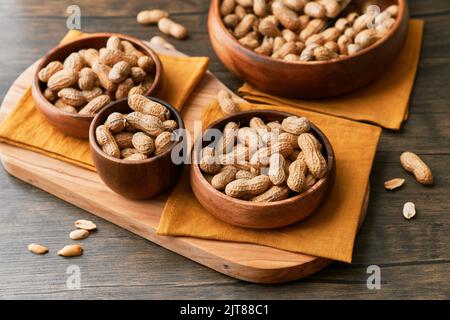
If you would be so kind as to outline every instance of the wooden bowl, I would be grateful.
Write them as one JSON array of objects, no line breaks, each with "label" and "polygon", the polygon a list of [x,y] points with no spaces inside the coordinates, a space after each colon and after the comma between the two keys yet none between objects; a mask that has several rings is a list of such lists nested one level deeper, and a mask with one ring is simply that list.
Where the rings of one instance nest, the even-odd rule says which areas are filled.
[{"label": "wooden bowl", "polygon": [[[171,188],[178,180],[182,165],[174,163],[171,158],[172,149],[182,141],[175,142],[171,148],[165,152],[161,154],[145,160],[133,161],[114,158],[104,153],[98,144],[95,137],[95,129],[104,123],[109,115],[114,112],[119,112],[125,114],[131,113],[133,110],[128,106],[127,99],[124,99],[113,102],[98,113],[92,121],[89,132],[89,140],[92,157],[98,174],[106,185],[115,192],[127,198],[134,199],[144,199],[153,197]],[[171,115],[170,119],[177,121],[179,129],[184,129],[184,123],[178,111],[173,107],[164,101],[151,97],[149,98],[162,104],[170,110]]]},{"label": "wooden bowl", "polygon": [[240,44],[228,30],[223,23],[219,11],[219,0],[212,0],[210,6],[208,20],[209,37],[216,54],[226,67],[234,74],[255,87],[266,93],[293,98],[324,98],[348,93],[360,88],[372,82],[386,71],[391,63],[397,57],[403,46],[407,35],[409,14],[406,0],[377,0],[378,4],[382,10],[388,6],[394,4],[399,4],[399,12],[396,22],[386,36],[373,45],[351,56],[344,57],[329,61],[291,62],[275,59],[256,53]]},{"label": "wooden bowl", "polygon": [[94,117],[93,115],[83,115],[70,113],[62,111],[57,108],[44,97],[43,93],[47,85],[40,81],[38,75],[40,70],[46,66],[49,62],[57,60],[63,62],[65,58],[73,52],[76,52],[82,49],[92,48],[99,49],[105,46],[109,37],[114,35],[133,44],[138,49],[153,59],[155,63],[155,78],[151,87],[144,95],[149,95],[155,91],[160,83],[162,72],[162,65],[156,53],[142,42],[136,38],[121,34],[105,33],[100,33],[80,38],[68,43],[59,45],[54,48],[45,55],[40,62],[35,72],[32,84],[32,94],[36,107],[50,124],[60,131],[71,136],[82,139],[88,139],[89,135],[89,127]]},{"label": "wooden bowl", "polygon": [[[335,165],[333,149],[329,141],[319,128],[313,125],[311,132],[322,144],[323,148],[322,153],[327,161],[328,167],[326,175],[317,181],[315,185],[305,192],[280,201],[265,203],[258,203],[232,198],[213,188],[203,175],[198,165],[199,156],[194,148],[192,154],[193,159],[190,169],[190,181],[193,192],[200,203],[205,209],[219,219],[230,224],[242,227],[262,229],[282,227],[303,220],[315,211],[326,197],[334,181]],[[206,130],[213,128],[222,130],[226,124],[231,121],[239,123],[241,127],[247,125],[252,117],[260,117],[266,122],[284,119],[293,114],[277,111],[265,110],[242,112],[220,119],[209,126]],[[204,147],[210,142],[203,142]]]}]

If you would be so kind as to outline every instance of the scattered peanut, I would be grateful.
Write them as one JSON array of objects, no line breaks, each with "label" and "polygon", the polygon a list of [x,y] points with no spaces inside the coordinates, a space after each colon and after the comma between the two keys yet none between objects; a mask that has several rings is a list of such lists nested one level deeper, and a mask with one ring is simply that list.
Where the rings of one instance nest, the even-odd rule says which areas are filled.
[{"label": "scattered peanut", "polygon": [[407,219],[409,220],[413,218],[416,214],[415,206],[414,203],[410,202],[406,202],[403,207],[403,216]]},{"label": "scattered peanut", "polygon": [[393,190],[399,188],[404,184],[405,180],[406,179],[399,178],[395,178],[384,182],[384,188],[387,190]]},{"label": "scattered peanut", "polygon": [[158,26],[159,30],[163,33],[171,36],[177,39],[183,39],[187,37],[188,35],[188,30],[182,25],[178,23],[176,23],[172,20],[170,18],[164,17],[158,21]]},{"label": "scattered peanut", "polygon": [[58,250],[58,255],[66,257],[70,257],[81,256],[83,252],[83,250],[81,246],[79,245],[70,245],[66,246],[59,251]]},{"label": "scattered peanut", "polygon": [[31,243],[33,244],[28,245],[28,250],[33,253],[41,255],[47,253],[49,251],[47,247],[37,244]]},{"label": "scattered peanut", "polygon": [[82,229],[78,229],[73,231],[69,234],[70,239],[75,240],[81,240],[87,238],[89,235],[90,234],[89,231]]},{"label": "scattered peanut", "polygon": [[418,182],[424,185],[433,185],[433,177],[432,173],[430,169],[417,154],[410,152],[403,152],[400,157],[400,161],[403,168],[407,171],[413,174]]},{"label": "scattered peanut", "polygon": [[82,219],[81,220],[77,220],[74,225],[75,225],[76,228],[85,230],[90,231],[92,231],[96,229],[96,225],[91,221]]},{"label": "scattered peanut", "polygon": [[137,22],[141,24],[156,24],[163,18],[165,18],[169,16],[168,12],[167,12],[163,10],[156,9],[152,9],[154,10],[144,10],[138,13],[137,18]]},{"label": "scattered peanut", "polygon": [[221,90],[218,94],[217,98],[218,100],[219,105],[225,115],[230,115],[239,112],[239,108],[237,104],[234,102],[230,93],[224,90]]},{"label": "scattered peanut", "polygon": [[150,39],[150,43],[153,44],[163,47],[166,49],[171,50],[175,50],[175,46],[174,46],[169,42],[163,38],[159,36],[155,36]]}]

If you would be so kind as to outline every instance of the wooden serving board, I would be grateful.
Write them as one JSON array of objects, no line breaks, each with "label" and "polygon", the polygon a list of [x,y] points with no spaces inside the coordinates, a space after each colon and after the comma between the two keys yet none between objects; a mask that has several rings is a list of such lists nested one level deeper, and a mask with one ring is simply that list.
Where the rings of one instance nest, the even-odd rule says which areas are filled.
[{"label": "wooden serving board", "polygon": [[[277,249],[259,245],[232,242],[208,240],[188,237],[179,237],[157,236],[156,232],[165,202],[167,198],[167,194],[154,199],[143,201],[128,200],[114,193],[106,187],[96,173],[62,161],[6,144],[0,142],[0,153],[4,167],[10,174],[55,196],[155,243],[199,263],[229,276],[256,283],[281,283],[305,277],[318,271],[330,264],[332,260]],[[219,90],[226,88],[212,73],[208,72],[197,87],[184,107],[182,114],[186,126],[192,133],[193,121],[201,118],[202,108],[208,106]],[[21,74],[12,85],[5,97],[0,110],[0,121],[9,113],[30,85],[37,62]],[[178,55],[184,54],[166,50],[153,46],[156,51]],[[369,191],[367,191],[363,209],[364,216],[368,206]]]}]

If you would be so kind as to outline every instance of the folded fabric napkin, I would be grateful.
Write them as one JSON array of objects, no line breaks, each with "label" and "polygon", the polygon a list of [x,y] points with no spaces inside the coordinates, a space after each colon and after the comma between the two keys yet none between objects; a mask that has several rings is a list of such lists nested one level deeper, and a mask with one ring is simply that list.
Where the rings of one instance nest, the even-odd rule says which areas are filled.
[{"label": "folded fabric napkin", "polygon": [[244,99],[269,104],[282,104],[359,121],[364,121],[376,124],[386,128],[396,130],[400,129],[402,122],[407,119],[409,100],[412,91],[420,54],[424,20],[411,19],[409,23],[409,29],[405,45],[397,59],[389,68],[385,74],[373,83],[357,91],[338,97],[316,100],[297,100],[274,96],[260,91],[247,83],[238,90]]},{"label": "folded fabric napkin", "polygon": [[[274,109],[308,117],[313,122],[322,130],[329,139],[334,149],[336,160],[336,181],[329,196],[320,208],[315,213],[305,220],[293,225],[277,229],[267,230],[258,230],[235,227],[219,220],[207,212],[198,202],[190,189],[188,178],[186,174],[176,186],[166,203],[160,222],[158,230],[158,235],[181,236],[187,236],[218,240],[252,243],[274,247],[281,249],[347,262],[351,262],[354,241],[362,211],[365,195],[368,185],[371,168],[381,130],[379,127],[287,106],[273,106],[249,104],[240,104],[241,110],[268,109]],[[205,110],[202,119],[204,128],[213,121],[224,116],[216,102]]]},{"label": "folded fabric napkin", "polygon": [[[92,170],[95,170],[90,154],[88,141],[70,137],[58,131],[46,122],[44,118],[35,108],[30,87],[11,112],[0,125],[0,141],[36,152]],[[206,71],[210,60],[206,57],[179,57],[164,55],[159,55],[163,68],[163,76],[164,80],[161,87],[158,91],[157,97],[166,101],[181,111],[184,104]],[[70,31],[60,43],[64,43],[86,35],[78,31]]]}]

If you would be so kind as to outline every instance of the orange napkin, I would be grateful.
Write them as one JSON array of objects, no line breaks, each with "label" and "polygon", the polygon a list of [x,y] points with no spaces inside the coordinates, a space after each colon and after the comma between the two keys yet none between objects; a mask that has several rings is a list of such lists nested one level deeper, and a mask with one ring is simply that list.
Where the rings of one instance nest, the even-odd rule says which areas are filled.
[{"label": "orange napkin", "polygon": [[[354,241],[361,215],[373,160],[382,128],[370,125],[287,106],[272,106],[249,104],[240,104],[241,110],[266,109],[274,109],[288,112],[308,117],[312,121],[327,135],[334,149],[336,160],[336,180],[333,188],[325,203],[311,216],[305,220],[291,226],[278,229],[266,230],[256,230],[237,227],[230,225],[219,220],[207,212],[199,203],[191,191],[186,174],[181,180],[171,194],[165,206],[158,230],[158,235],[181,236],[187,236],[218,240],[252,243],[274,247],[281,249],[347,262],[351,262]],[[204,128],[213,121],[224,116],[215,102],[205,110],[202,119]]]},{"label": "orange napkin", "polygon": [[[0,125],[0,141],[30,150],[92,170],[95,170],[90,154],[88,141],[70,137],[58,131],[48,124],[43,117],[35,108],[29,87],[12,111]],[[180,110],[206,71],[210,60],[206,57],[177,57],[165,55],[158,55],[163,65],[163,73],[164,81],[156,96],[161,98]],[[61,42],[64,43],[85,35],[78,31],[70,31]]]},{"label": "orange napkin", "polygon": [[409,23],[409,30],[405,45],[397,59],[383,76],[370,85],[352,93],[338,97],[318,100],[295,100],[272,95],[262,92],[246,83],[239,89],[239,93],[247,100],[270,104],[281,104],[315,111],[340,117],[377,124],[383,127],[396,130],[400,129],[402,122],[407,119],[409,100],[412,90],[420,55],[424,20],[411,19]]}]

